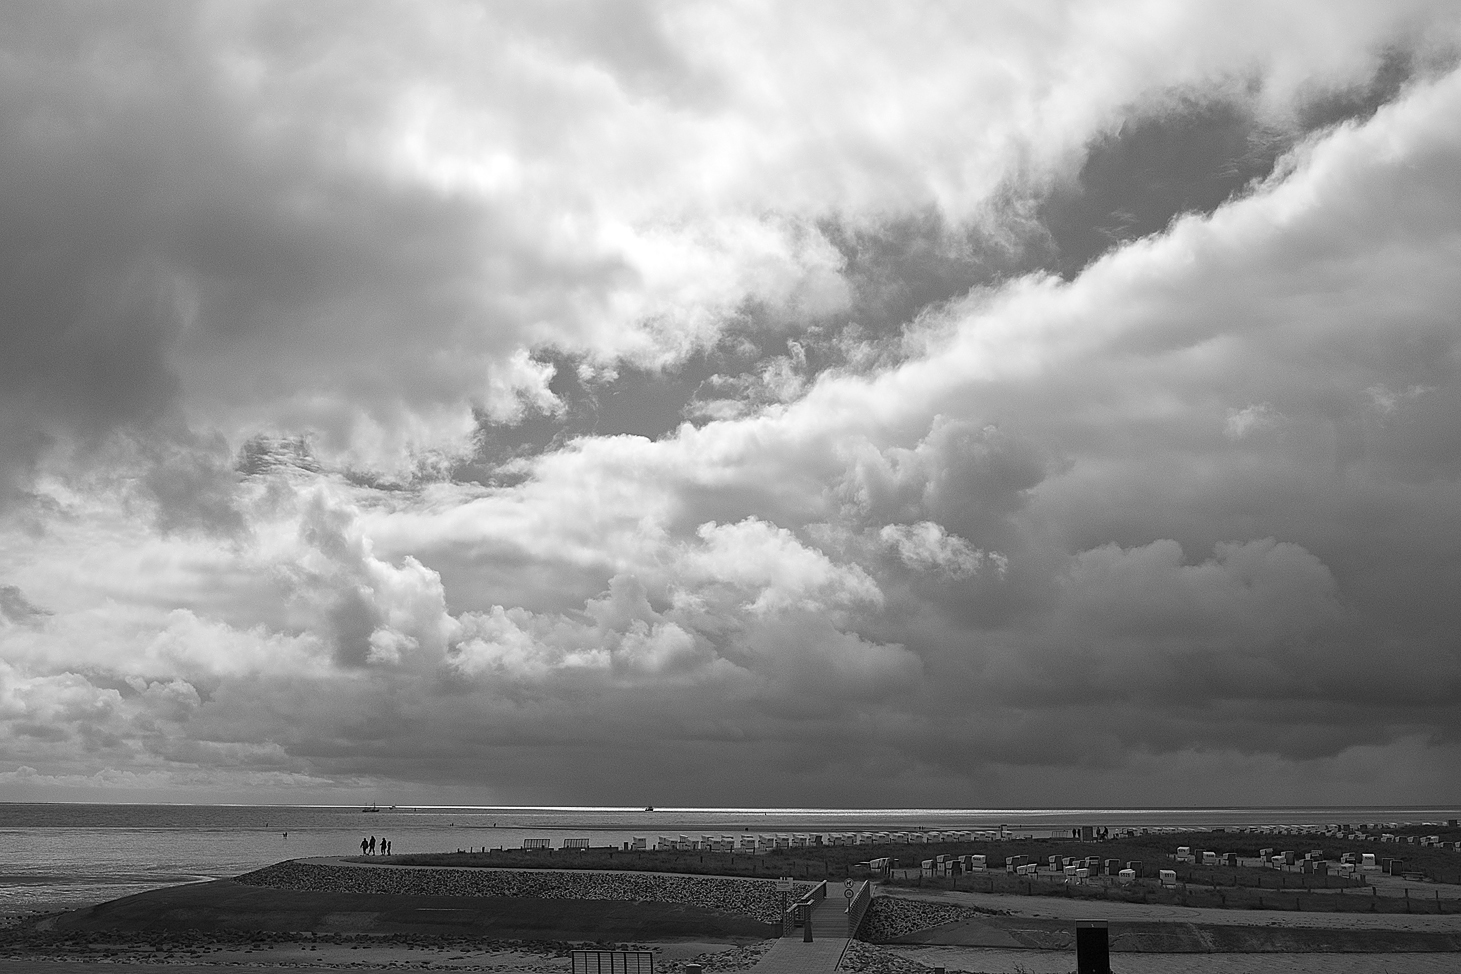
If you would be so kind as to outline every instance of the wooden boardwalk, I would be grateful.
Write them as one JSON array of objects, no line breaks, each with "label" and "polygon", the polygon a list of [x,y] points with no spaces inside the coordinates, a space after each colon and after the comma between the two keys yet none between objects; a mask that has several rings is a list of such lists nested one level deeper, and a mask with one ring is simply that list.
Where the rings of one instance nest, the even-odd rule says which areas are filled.
[{"label": "wooden boardwalk", "polygon": [[752,974],[829,974],[837,969],[849,942],[846,936],[846,918],[839,898],[829,898],[818,902],[812,921],[814,939],[813,943],[804,942],[802,930],[780,938],[750,970]]}]

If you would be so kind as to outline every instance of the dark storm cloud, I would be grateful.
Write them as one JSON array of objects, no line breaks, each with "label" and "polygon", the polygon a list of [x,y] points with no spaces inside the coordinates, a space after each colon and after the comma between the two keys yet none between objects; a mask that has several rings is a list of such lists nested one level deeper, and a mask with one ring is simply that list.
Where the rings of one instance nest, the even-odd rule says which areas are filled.
[{"label": "dark storm cloud", "polygon": [[1291,145],[1293,134],[1267,128],[1246,103],[1224,100],[1202,103],[1187,97],[1154,117],[1136,117],[1124,123],[1116,134],[1093,145],[1072,186],[1058,187],[1040,207],[1041,222],[1048,230],[1057,256],[1054,263],[1067,279],[1114,246],[1163,230],[1174,217],[1186,212],[1209,213],[1253,181],[1269,175],[1278,156]]},{"label": "dark storm cloud", "polygon": [[19,587],[12,585],[0,586],[0,612],[10,623],[23,624],[41,619],[49,613],[29,602]]},{"label": "dark storm cloud", "polygon": [[197,530],[224,536],[238,535],[246,529],[247,522],[238,505],[239,477],[225,443],[215,442],[211,444],[169,444],[166,454],[151,457],[143,481],[146,491],[156,504],[158,529],[163,532]]},{"label": "dark storm cloud", "polygon": [[1311,94],[1295,108],[1293,119],[1281,121],[1262,117],[1251,102],[1232,95],[1217,96],[1198,92],[1176,93],[1132,114],[1113,134],[1093,142],[1074,180],[1057,186],[1038,206],[1037,219],[1053,251],[1045,264],[1069,279],[1106,251],[1125,242],[1163,231],[1175,217],[1185,213],[1207,214],[1271,174],[1276,161],[1300,139],[1326,127],[1370,117],[1382,105],[1394,99],[1420,68],[1414,50],[1398,49],[1385,52],[1371,77],[1358,84]]},{"label": "dark storm cloud", "polygon": [[[348,446],[362,424],[387,430],[403,412],[457,408],[462,398],[488,399],[488,369],[473,354],[512,349],[518,322],[479,297],[484,284],[511,279],[519,301],[577,287],[613,269],[588,260],[573,269],[508,243],[496,247],[515,232],[476,201],[399,181],[340,156],[341,141],[368,137],[372,112],[332,84],[327,60],[329,22],[262,7],[236,8],[245,32],[236,51],[219,45],[224,9],[191,5],[117,5],[100,17],[84,5],[21,4],[8,8],[0,183],[7,233],[0,260],[5,298],[0,313],[7,353],[0,367],[6,481],[15,489],[49,445],[73,439],[92,444],[118,428],[169,438],[164,421],[307,425],[336,450]],[[434,351],[457,344],[463,354],[455,360]],[[380,355],[392,359],[388,376],[377,368]]]}]

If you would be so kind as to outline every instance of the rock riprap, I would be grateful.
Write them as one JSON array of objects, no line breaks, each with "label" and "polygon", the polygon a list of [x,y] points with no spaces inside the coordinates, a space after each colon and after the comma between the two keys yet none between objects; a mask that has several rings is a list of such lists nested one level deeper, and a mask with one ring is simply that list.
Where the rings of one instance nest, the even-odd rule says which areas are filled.
[{"label": "rock riprap", "polygon": [[859,939],[873,943],[885,943],[900,937],[947,923],[983,915],[985,911],[959,905],[884,896],[874,898],[858,932]]},{"label": "rock riprap", "polygon": [[[782,899],[770,882],[719,877],[580,871],[515,870],[478,868],[373,867],[290,861],[276,864],[238,877],[239,882],[252,886],[320,892],[455,896],[497,896],[552,899],[649,901],[692,905],[719,913],[775,923]],[[812,887],[800,882],[790,896],[793,900]]]}]

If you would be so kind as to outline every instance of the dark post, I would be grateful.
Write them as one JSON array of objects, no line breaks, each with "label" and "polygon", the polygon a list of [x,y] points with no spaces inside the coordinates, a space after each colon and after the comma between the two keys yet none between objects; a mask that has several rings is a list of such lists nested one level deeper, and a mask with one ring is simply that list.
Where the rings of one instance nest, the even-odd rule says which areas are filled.
[{"label": "dark post", "polygon": [[802,906],[803,916],[804,942],[813,942],[812,916],[813,906],[810,902]]},{"label": "dark post", "polygon": [[1110,974],[1108,931],[1107,920],[1077,920],[1076,928],[1077,974]]}]

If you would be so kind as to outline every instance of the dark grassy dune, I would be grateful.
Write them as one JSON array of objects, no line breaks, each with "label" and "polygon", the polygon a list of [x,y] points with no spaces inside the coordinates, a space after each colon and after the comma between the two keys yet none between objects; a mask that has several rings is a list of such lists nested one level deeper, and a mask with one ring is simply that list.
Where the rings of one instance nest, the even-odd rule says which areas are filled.
[{"label": "dark grassy dune", "polygon": [[249,886],[230,879],[149,891],[57,917],[55,931],[129,930],[134,931],[196,930],[388,933],[451,933],[505,940],[643,940],[763,938],[772,935],[772,925],[682,904],[636,901],[579,900],[301,891]]}]

